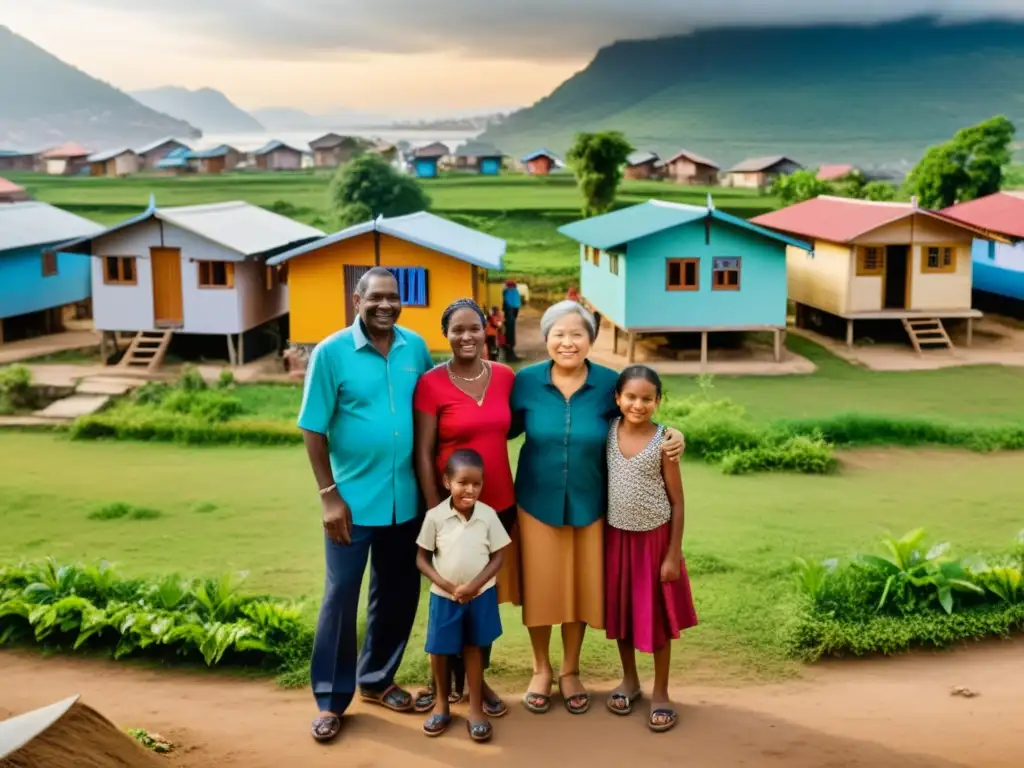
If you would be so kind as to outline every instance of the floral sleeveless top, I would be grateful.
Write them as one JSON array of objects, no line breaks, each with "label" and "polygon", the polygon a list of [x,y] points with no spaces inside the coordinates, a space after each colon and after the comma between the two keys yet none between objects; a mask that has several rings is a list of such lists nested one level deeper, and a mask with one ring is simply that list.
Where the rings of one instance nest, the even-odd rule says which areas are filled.
[{"label": "floral sleeveless top", "polygon": [[607,442],[608,488],[608,524],[620,530],[642,532],[653,530],[671,521],[671,506],[665,487],[662,471],[662,454],[661,447],[665,437],[665,427],[659,425],[655,435],[645,449],[631,458],[624,457],[618,445],[617,432],[621,417],[612,421]]}]

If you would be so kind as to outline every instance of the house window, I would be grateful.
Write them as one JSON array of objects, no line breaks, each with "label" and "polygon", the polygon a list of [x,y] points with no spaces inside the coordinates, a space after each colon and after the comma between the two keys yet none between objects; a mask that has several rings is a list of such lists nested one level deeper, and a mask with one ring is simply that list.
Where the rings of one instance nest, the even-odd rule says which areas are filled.
[{"label": "house window", "polygon": [[666,290],[673,291],[695,291],[699,289],[699,259],[668,259],[666,263]]},{"label": "house window", "polygon": [[957,249],[953,246],[922,246],[922,273],[955,273],[957,266]]},{"label": "house window", "polygon": [[230,262],[212,261],[198,261],[197,265],[198,269],[198,284],[200,288],[234,288],[234,264]]},{"label": "house window", "polygon": [[737,257],[717,257],[713,259],[712,274],[712,290],[721,291],[729,290],[734,291],[740,289],[740,275],[741,259]]},{"label": "house window", "polygon": [[42,277],[49,277],[58,275],[57,254],[54,252],[44,252],[42,255]]},{"label": "house window", "polygon": [[857,276],[873,276],[882,275],[884,271],[885,261],[885,251],[883,247],[869,246],[863,246],[858,248],[857,253],[857,268],[856,272]]},{"label": "house window", "polygon": [[618,254],[609,254],[609,270],[611,274],[615,275],[619,275],[619,258],[620,258]]},{"label": "house window", "polygon": [[107,256],[103,258],[104,283],[110,285],[137,285],[136,256]]},{"label": "house window", "polygon": [[594,248],[593,251],[593,263],[595,267],[600,267],[600,261],[601,253],[600,249]]},{"label": "house window", "polygon": [[399,293],[402,304],[409,307],[426,307],[429,303],[428,271],[421,267],[387,267],[395,277],[399,287]]}]

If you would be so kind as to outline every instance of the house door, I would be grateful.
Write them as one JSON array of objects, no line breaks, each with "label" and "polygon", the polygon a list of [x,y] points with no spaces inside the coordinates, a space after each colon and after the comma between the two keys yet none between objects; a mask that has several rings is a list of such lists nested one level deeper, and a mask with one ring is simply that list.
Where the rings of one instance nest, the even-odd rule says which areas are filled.
[{"label": "house door", "polygon": [[345,317],[347,326],[351,325],[355,320],[356,315],[353,298],[359,279],[372,267],[366,266],[344,266],[344,275]]},{"label": "house door", "polygon": [[183,307],[181,261],[180,249],[172,248],[150,248],[153,293],[154,323],[157,327],[179,326],[183,325]]},{"label": "house door", "polygon": [[883,305],[884,309],[906,309],[906,302],[908,271],[908,261],[909,247],[904,245],[886,247]]}]

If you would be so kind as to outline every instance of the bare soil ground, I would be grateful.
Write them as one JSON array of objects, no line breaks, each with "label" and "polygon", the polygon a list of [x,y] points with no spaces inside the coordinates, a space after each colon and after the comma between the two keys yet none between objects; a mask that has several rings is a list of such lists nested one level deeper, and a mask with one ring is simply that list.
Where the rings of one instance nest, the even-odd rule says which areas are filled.
[{"label": "bare soil ground", "polygon": [[[1024,765],[1024,689],[1019,682],[1024,664],[1024,641],[983,643],[957,652],[916,654],[895,659],[854,660],[817,665],[800,681],[744,688],[679,688],[673,693],[679,705],[680,725],[669,734],[653,735],[644,728],[645,705],[628,718],[616,718],[604,709],[604,698],[611,685],[595,686],[592,710],[582,718],[568,715],[558,704],[545,716],[528,715],[517,703],[517,692],[508,692],[511,714],[495,723],[495,739],[490,745],[472,745],[460,717],[444,737],[429,740],[420,732],[421,716],[395,714],[361,704],[354,705],[336,744],[317,746],[307,734],[314,707],[307,691],[281,691],[268,682],[145,669],[130,664],[37,655],[10,651],[0,654],[0,718],[55,702],[73,693],[122,728],[141,727],[160,734],[177,746],[166,762],[179,768],[311,766],[383,766],[468,767],[477,765],[596,766],[785,766],[789,768],[953,768],[1009,768]],[[952,694],[952,689],[962,686],[977,694],[971,698]]]}]

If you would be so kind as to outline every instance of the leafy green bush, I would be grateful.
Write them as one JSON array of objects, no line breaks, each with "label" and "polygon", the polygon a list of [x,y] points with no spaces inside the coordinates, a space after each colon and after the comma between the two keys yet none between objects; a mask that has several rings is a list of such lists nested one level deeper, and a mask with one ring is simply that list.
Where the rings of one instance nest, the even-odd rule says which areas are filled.
[{"label": "leafy green bush", "polygon": [[1024,449],[1024,426],[987,427],[950,424],[915,418],[849,413],[821,419],[785,420],[775,423],[777,428],[791,434],[803,435],[818,434],[834,445],[852,446],[865,445],[906,446],[937,445],[955,447],[981,452]]},{"label": "leafy green bush", "polygon": [[1002,636],[1014,630],[1024,628],[1024,556],[1024,530],[1018,538],[1015,549],[1008,554],[989,557],[955,558],[948,542],[925,547],[925,529],[914,530],[900,538],[888,537],[882,541],[885,555],[860,555],[843,562],[836,560],[820,562],[797,559],[794,577],[804,605],[787,638],[793,654],[813,659],[825,655],[860,654],[872,652],[891,653],[919,645],[945,645],[958,640],[994,635]]},{"label": "leafy green bush", "polygon": [[70,434],[73,439],[87,440],[104,439],[174,442],[189,445],[222,445],[226,444],[281,445],[301,444],[303,438],[298,428],[291,424],[274,421],[261,422],[247,421],[213,423],[194,416],[174,416],[169,414],[120,412],[115,410],[79,418],[71,425]]},{"label": "leafy green bush", "polygon": [[12,365],[0,369],[0,414],[8,414],[31,408],[34,405],[31,388],[32,379],[30,370],[25,365]]},{"label": "leafy green bush", "polygon": [[88,518],[92,520],[98,520],[102,521],[127,518],[138,520],[146,520],[159,518],[163,515],[159,510],[143,507],[139,507],[121,502],[116,502],[99,508],[89,513]]},{"label": "leafy green bush", "polygon": [[281,665],[286,659],[295,665],[309,631],[302,623],[300,605],[266,598],[244,596],[238,591],[244,576],[227,575],[217,579],[183,579],[173,574],[158,582],[122,579],[108,562],[96,566],[60,565],[51,559],[42,563],[0,568],[0,643],[31,642],[76,650],[85,647],[110,649],[116,659],[132,654],[171,655],[202,658],[207,665],[228,661]]}]

